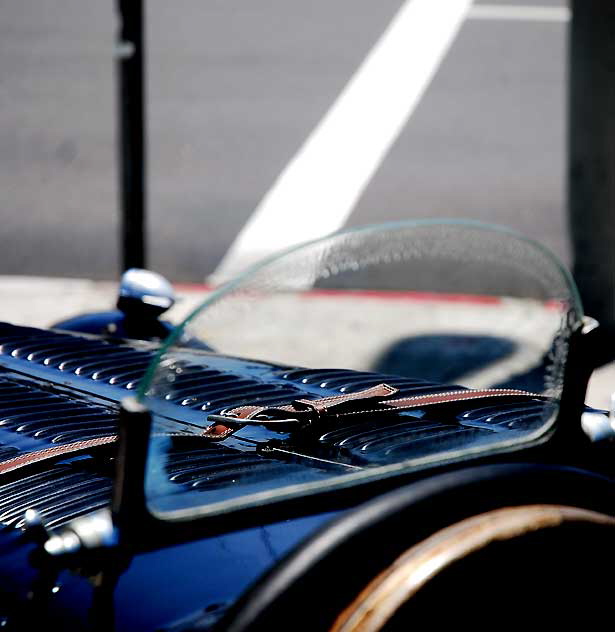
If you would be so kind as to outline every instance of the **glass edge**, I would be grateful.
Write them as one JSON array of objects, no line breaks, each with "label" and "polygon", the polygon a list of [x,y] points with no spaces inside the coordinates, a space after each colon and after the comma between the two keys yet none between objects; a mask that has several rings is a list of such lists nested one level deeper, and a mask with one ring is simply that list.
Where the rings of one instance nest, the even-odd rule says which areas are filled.
[{"label": "glass edge", "polygon": [[548,440],[553,430],[558,417],[557,411],[542,427],[529,434],[505,441],[496,442],[492,445],[480,445],[469,448],[448,451],[437,455],[432,455],[383,466],[367,471],[346,474],[323,481],[316,481],[285,486],[213,503],[204,503],[198,506],[166,511],[157,510],[148,505],[148,510],[159,519],[171,522],[188,522],[195,519],[234,513],[262,505],[290,500],[320,492],[332,492],[384,480],[391,480],[406,474],[424,472],[437,467],[470,462],[475,459],[513,453],[519,450],[537,446]]}]

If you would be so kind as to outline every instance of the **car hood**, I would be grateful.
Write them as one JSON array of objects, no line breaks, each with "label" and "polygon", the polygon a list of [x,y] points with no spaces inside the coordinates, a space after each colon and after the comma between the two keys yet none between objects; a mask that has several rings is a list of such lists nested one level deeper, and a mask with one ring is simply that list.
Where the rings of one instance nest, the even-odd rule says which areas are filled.
[{"label": "car hood", "polygon": [[[64,454],[61,449],[41,461],[27,462],[25,466],[0,474],[0,522],[21,527],[25,508],[38,509],[47,525],[56,526],[109,504],[112,468],[119,402],[134,390],[157,349],[157,344],[102,339],[90,336],[4,324],[0,325],[0,461],[6,463],[21,456],[57,448],[83,444],[84,448]],[[382,424],[369,419],[330,428],[309,439],[248,425],[223,442],[210,442],[194,434],[174,436],[157,493],[171,509],[175,498],[207,492],[209,501],[232,486],[240,488],[240,493],[249,493],[295,482],[316,481],[331,475],[424,455],[452,437],[461,443],[482,434],[515,433],[516,427],[544,414],[542,403],[504,401],[493,403],[470,402],[455,410],[454,417],[401,415],[392,423]],[[459,387],[406,377],[331,368],[315,369],[283,366],[204,352],[186,352],[180,384],[176,384],[173,398],[165,402],[164,414],[170,424],[196,424],[206,428],[208,414],[245,404],[272,405],[299,399],[315,399],[360,391],[384,382],[397,389],[401,397],[428,394]],[[278,451],[262,449],[277,445]]]}]

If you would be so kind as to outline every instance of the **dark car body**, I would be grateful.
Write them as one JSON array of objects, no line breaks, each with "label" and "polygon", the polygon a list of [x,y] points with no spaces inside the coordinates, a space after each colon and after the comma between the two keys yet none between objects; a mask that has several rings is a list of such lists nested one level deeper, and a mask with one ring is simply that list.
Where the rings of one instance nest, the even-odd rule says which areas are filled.
[{"label": "dark car body", "polygon": [[[441,526],[487,509],[518,503],[563,503],[613,515],[612,461],[608,449],[593,446],[579,428],[579,402],[571,399],[562,403],[570,408],[566,430],[556,433],[548,442],[520,452],[464,460],[355,487],[314,495],[295,502],[212,518],[207,528],[158,529],[153,520],[151,530],[137,510],[121,527],[119,541],[96,543],[92,551],[81,556],[83,542],[59,562],[45,554],[44,545],[56,534],[65,537],[73,524],[110,506],[114,486],[119,486],[117,441],[95,443],[117,434],[120,401],[134,391],[157,349],[156,343],[99,338],[91,335],[10,325],[0,325],[0,458],[4,466],[21,462],[20,457],[64,446],[77,447],[0,473],[0,614],[6,629],[116,630],[287,629],[282,608],[303,608],[292,629],[329,629],[332,614],[409,543]],[[301,450],[309,458],[272,459],[265,452],[247,454],[223,444],[178,437],[169,474],[174,484],[217,490],[248,472],[265,488],[272,477],[319,476],[319,471],[345,467],[374,458],[393,446],[410,454],[438,442],[451,425],[410,423],[398,427],[394,437],[385,428],[354,426]],[[208,411],[217,412],[230,406],[258,401],[259,404],[346,394],[385,382],[397,387],[403,395],[439,392],[444,386],[426,381],[351,370],[290,368],[201,352],[185,375],[184,398],[208,401]],[[455,424],[454,433],[491,433],[493,406],[482,409],[470,404],[458,411],[457,419],[472,410],[471,422]],[[531,403],[500,402],[497,414],[521,423],[534,414]],[[577,380],[587,379],[587,350],[576,352],[571,370]],[[429,500],[430,520],[403,518]],[[305,606],[321,589],[320,608]],[[179,420],[185,413],[180,400],[172,402]],[[365,540],[378,544],[366,558]],[[133,535],[122,545],[121,528]]]},{"label": "dark car body", "polygon": [[[2,325],[2,458],[4,462],[26,452],[116,434],[119,401],[132,390],[153,355],[151,343],[116,343],[70,333]],[[292,528],[275,523],[147,553],[134,559],[120,578],[116,597],[117,630],[155,629],[200,611],[213,611],[227,605],[285,553],[331,516],[318,515],[297,519]],[[74,519],[110,505],[115,444],[88,451],[27,466],[3,475],[3,614],[11,625],[24,625],[22,608],[36,610],[27,600],[37,573],[29,559],[33,545],[14,537],[24,526],[25,509],[36,508],[47,528],[56,530]],[[44,615],[46,620],[66,629],[89,629],[93,587],[87,579],[63,571]],[[204,581],[197,579],[203,568],[218,568],[215,577],[209,573]],[[245,386],[247,395],[266,387],[256,383]],[[206,374],[212,391],[217,383]],[[152,600],[145,595],[165,595]],[[233,467],[232,453],[227,462]]]},{"label": "dark car body", "polygon": [[[6,629],[133,630],[357,630],[403,629],[416,617],[432,611],[444,626],[457,609],[438,611],[440,600],[465,604],[475,583],[482,583],[481,611],[500,608],[511,589],[529,609],[537,593],[545,599],[574,598],[582,610],[603,593],[598,571],[609,567],[614,520],[612,422],[606,412],[584,408],[585,389],[596,355],[597,323],[583,316],[571,279],[552,256],[536,244],[506,230],[465,222],[406,222],[337,233],[272,258],[214,292],[162,341],[154,322],[170,288],[156,295],[142,272],[130,274],[144,283],[131,289],[130,340],[115,317],[104,327],[104,313],[60,324],[83,332],[0,324],[0,612]],[[499,335],[487,335],[494,321]]]}]

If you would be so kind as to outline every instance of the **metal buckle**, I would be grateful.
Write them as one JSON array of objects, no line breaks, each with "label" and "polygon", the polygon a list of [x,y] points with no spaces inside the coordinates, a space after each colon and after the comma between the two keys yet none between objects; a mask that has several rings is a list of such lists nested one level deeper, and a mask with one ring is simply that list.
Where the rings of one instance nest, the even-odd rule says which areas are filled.
[{"label": "metal buckle", "polygon": [[208,421],[212,421],[224,424],[256,425],[273,426],[285,424],[296,424],[300,423],[300,420],[296,418],[288,418],[282,419],[268,418],[261,413],[250,419],[241,419],[236,416],[231,416],[223,415],[224,411],[218,414],[211,414],[207,416]]}]

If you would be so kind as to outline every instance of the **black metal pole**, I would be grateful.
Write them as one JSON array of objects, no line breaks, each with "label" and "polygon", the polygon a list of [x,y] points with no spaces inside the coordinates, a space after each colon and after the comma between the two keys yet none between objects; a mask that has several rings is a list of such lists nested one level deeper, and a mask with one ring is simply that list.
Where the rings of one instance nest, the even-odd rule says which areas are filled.
[{"label": "black metal pole", "polygon": [[118,14],[120,25],[118,36],[118,96],[119,122],[119,152],[120,178],[122,270],[134,267],[142,268],[146,266],[145,221],[146,195],[145,189],[146,175],[144,77],[144,27],[143,0],[117,0]]},{"label": "black metal pole", "polygon": [[568,170],[568,204],[570,231],[574,257],[573,272],[580,290],[586,313],[596,318],[601,324],[605,340],[603,361],[615,356],[615,4],[610,0],[571,0],[572,14],[569,51]]},{"label": "black metal pole", "polygon": [[124,543],[140,530],[146,528],[146,521],[149,515],[145,492],[146,467],[152,421],[150,411],[134,397],[127,397],[122,400],[120,409],[118,451],[116,458],[113,494],[111,505],[114,525],[120,529],[120,538]]}]

